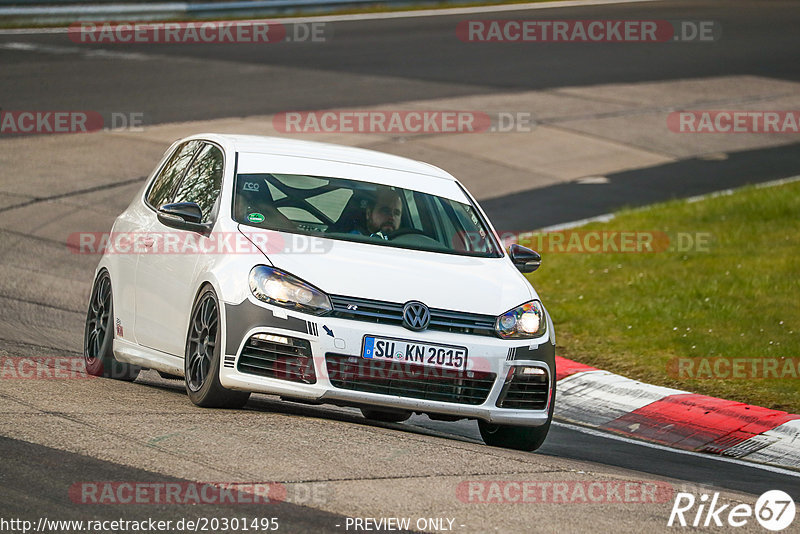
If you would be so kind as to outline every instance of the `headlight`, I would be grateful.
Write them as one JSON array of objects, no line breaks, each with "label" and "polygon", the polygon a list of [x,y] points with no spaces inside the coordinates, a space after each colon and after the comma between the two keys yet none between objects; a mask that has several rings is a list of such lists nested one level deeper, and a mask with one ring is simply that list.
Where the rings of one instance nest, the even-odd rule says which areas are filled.
[{"label": "headlight", "polygon": [[532,338],[542,336],[546,331],[546,318],[542,304],[538,301],[531,301],[507,312],[498,317],[495,326],[497,333],[504,338]]},{"label": "headlight", "polygon": [[249,284],[251,291],[255,297],[262,301],[279,306],[315,315],[321,315],[332,310],[332,306],[329,297],[321,291],[307,283],[291,275],[270,267],[259,265],[252,269],[249,276]]}]

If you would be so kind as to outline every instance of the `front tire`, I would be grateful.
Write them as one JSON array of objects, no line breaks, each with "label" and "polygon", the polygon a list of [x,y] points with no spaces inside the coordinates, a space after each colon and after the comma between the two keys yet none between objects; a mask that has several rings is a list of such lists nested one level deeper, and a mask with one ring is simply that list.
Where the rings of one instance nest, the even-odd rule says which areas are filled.
[{"label": "front tire", "polygon": [[482,438],[486,445],[525,451],[534,451],[541,447],[547,437],[554,413],[556,390],[554,381],[552,390],[547,422],[543,425],[536,427],[529,427],[495,424],[480,420],[478,422],[479,430]]},{"label": "front tire", "polygon": [[113,355],[114,323],[113,298],[110,275],[104,269],[97,278],[93,286],[85,325],[84,340],[84,361],[87,374],[94,376],[116,379],[126,381],[134,381],[137,377],[141,368],[137,366],[117,361]]},{"label": "front tire", "polygon": [[191,401],[198,406],[212,408],[241,408],[249,399],[250,393],[224,389],[219,380],[221,345],[221,324],[218,301],[212,287],[206,287],[201,292],[193,308],[187,338],[184,362],[186,391]]}]

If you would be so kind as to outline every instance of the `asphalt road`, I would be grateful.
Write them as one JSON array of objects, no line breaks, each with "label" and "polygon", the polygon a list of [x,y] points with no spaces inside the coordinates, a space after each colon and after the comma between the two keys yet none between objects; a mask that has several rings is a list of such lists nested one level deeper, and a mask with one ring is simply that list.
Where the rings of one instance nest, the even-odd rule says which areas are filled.
[{"label": "asphalt road", "polygon": [[[288,110],[370,105],[442,97],[587,85],[744,74],[799,81],[800,3],[774,0],[674,1],[482,15],[472,18],[618,18],[716,20],[724,30],[717,43],[623,44],[478,45],[459,42],[454,27],[464,15],[332,23],[328,43],[258,45],[102,47],[112,55],[91,56],[91,47],[73,44],[62,34],[0,34],[0,106],[4,109],[94,109],[101,112],[144,111],[147,124],[265,114]],[[406,425],[374,425],[345,409],[303,406],[258,396],[242,412],[218,415],[192,409],[176,384],[147,377],[132,385],[83,380],[77,390],[52,382],[9,386],[4,392],[0,433],[19,439],[0,438],[0,514],[30,517],[77,514],[86,519],[86,508],[75,508],[65,497],[65,488],[89,472],[94,480],[184,480],[196,476],[237,478],[263,473],[271,480],[302,481],[327,480],[352,502],[351,483],[367,493],[390,494],[406,473],[429,492],[435,476],[575,476],[654,477],[691,485],[756,495],[767,489],[782,488],[800,501],[800,478],[703,457],[673,453],[557,425],[540,453],[525,455],[480,447],[474,423],[444,424],[417,417]],[[0,231],[0,247],[5,258],[0,317],[5,355],[77,354],[93,258],[59,257],[61,244],[41,236],[41,222],[19,220]],[[534,199],[543,206],[534,217],[540,227],[604,213],[613,209],[799,174],[800,147],[795,145],[739,152],[724,161],[691,160],[611,176],[613,187],[562,184],[484,202],[497,227],[512,228]],[[294,470],[279,468],[262,458],[242,468],[243,442],[225,438],[236,459],[191,433],[198,427],[211,436],[251,437],[250,421],[259,428],[283,428],[284,437],[267,443],[286,456],[295,441],[321,455],[334,451],[327,461],[288,462]],[[358,510],[358,504],[335,502],[317,508],[286,505],[279,510],[289,531],[330,530],[343,516],[316,509]],[[101,208],[87,217],[104,229],[128,201],[134,182],[119,191],[66,192],[74,217],[82,217],[80,205],[102,200]],[[374,462],[368,452],[389,443],[401,457],[417,447],[450,458],[443,471],[431,460],[417,457],[407,464]],[[626,514],[604,509],[595,513],[555,513],[571,531],[591,528],[593,520],[622,521]],[[161,450],[136,434],[154,439],[173,430],[198,440]],[[663,509],[633,515],[630,531],[665,523]],[[0,206],[0,213],[10,220],[25,201]],[[99,517],[111,517],[127,508],[91,509]],[[38,173],[40,197],[48,197],[50,183]],[[57,163],[85,174],[73,156]],[[153,511],[168,519],[184,512],[167,509]],[[109,443],[81,441],[82,432]],[[494,524],[509,525],[509,518],[500,513]],[[343,448],[353,448],[364,455],[344,455]],[[208,515],[225,512],[209,507]]]},{"label": "asphalt road", "polygon": [[[357,106],[489,92],[746,74],[800,81],[796,50],[800,49],[800,10],[793,0],[683,0],[472,15],[403,18],[332,23],[323,42],[295,42],[270,44],[168,45],[94,45],[73,43],[66,35],[0,35],[0,43],[23,42],[62,48],[59,54],[0,49],[0,105],[6,109],[83,109],[88,105],[100,112],[119,110],[144,111],[147,124],[274,113],[286,110]],[[455,28],[459,21],[473,19],[617,19],[714,21],[722,27],[721,39],[712,43],[537,43],[532,46],[512,43],[464,43],[457,38]],[[86,53],[93,48],[124,53],[144,52],[149,58],[139,61],[110,57],[87,60]],[[202,67],[179,58],[203,58]]]},{"label": "asphalt road", "polygon": [[[75,498],[74,484],[90,473],[98,480],[119,482],[134,481],[143,484],[186,484],[187,481],[96,459],[89,456],[71,453],[0,436],[0,448],[3,452],[2,484],[0,484],[0,517],[7,520],[11,518],[27,520],[37,523],[39,518],[61,521],[96,521],[109,522],[125,518],[133,520],[130,505],[120,502],[79,507],[68,496]],[[345,523],[346,517],[286,502],[252,503],[252,497],[249,504],[239,504],[235,509],[235,517],[243,523],[261,525],[264,518],[277,518],[279,530],[291,532],[341,532],[337,526]],[[168,504],[153,505],[145,518],[177,524],[180,520],[200,521],[204,518],[231,518],[231,504],[220,504],[199,504],[188,506],[175,506]],[[51,528],[44,531],[80,531],[74,525],[70,528]],[[144,516],[135,519],[144,520]],[[3,531],[13,530],[7,527]],[[243,496],[242,501],[249,500]]]}]

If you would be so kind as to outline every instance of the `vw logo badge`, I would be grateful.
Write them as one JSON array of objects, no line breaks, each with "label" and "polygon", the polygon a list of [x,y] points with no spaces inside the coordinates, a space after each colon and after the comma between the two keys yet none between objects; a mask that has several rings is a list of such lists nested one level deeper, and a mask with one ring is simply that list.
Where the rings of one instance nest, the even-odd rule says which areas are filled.
[{"label": "vw logo badge", "polygon": [[403,325],[407,328],[414,331],[420,331],[424,330],[429,326],[430,320],[430,312],[427,306],[421,302],[417,301],[408,301],[403,308]]}]

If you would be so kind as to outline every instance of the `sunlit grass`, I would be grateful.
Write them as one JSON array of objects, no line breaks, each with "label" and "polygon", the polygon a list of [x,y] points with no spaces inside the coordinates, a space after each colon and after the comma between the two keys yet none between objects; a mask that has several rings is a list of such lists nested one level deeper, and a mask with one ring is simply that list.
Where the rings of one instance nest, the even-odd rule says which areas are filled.
[{"label": "sunlit grass", "polygon": [[[800,182],[775,187],[742,189],[731,195],[715,197],[693,203],[678,200],[646,209],[619,212],[611,222],[589,224],[579,230],[665,232],[671,239],[671,251],[647,253],[562,253],[543,251],[542,268],[529,276],[555,321],[560,355],[637,379],[689,391],[800,413],[800,377],[779,379],[684,379],[666,371],[670,360],[677,357],[776,358],[781,370],[786,358],[800,358]],[[678,234],[711,234],[707,250],[674,250]]]}]

